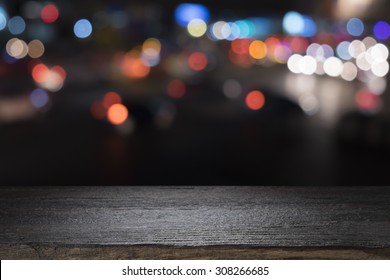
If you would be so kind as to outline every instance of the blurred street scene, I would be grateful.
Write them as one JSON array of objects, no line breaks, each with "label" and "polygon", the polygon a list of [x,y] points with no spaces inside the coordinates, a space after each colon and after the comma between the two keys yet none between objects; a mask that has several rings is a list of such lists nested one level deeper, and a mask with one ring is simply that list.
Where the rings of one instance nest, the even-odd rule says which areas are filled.
[{"label": "blurred street scene", "polygon": [[390,110],[389,73],[390,2],[383,0],[259,1],[202,1],[187,3],[176,1],[0,1],[0,186],[57,185],[371,185],[390,185]]}]

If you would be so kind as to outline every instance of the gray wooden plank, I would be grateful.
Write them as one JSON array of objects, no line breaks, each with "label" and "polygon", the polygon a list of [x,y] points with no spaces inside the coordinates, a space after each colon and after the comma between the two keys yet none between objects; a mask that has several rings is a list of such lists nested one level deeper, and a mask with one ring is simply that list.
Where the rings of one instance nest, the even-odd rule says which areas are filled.
[{"label": "gray wooden plank", "polygon": [[19,188],[3,187],[0,191],[0,244],[66,244],[137,245],[145,244],[158,245],[192,246],[231,245],[269,247],[321,247],[325,246],[360,247],[390,247],[390,188],[385,187],[196,187],[27,187]]}]

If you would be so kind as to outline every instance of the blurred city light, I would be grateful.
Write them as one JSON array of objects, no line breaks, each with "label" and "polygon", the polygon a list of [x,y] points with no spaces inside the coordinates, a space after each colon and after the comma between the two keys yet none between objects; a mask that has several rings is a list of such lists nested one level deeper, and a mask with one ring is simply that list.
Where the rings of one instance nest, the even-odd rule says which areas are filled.
[{"label": "blurred city light", "polygon": [[8,22],[8,28],[11,34],[16,35],[18,35],[24,32],[26,28],[26,24],[23,18],[19,16],[13,16]]},{"label": "blurred city light", "polygon": [[190,55],[188,58],[188,64],[191,69],[197,71],[201,71],[205,69],[207,67],[208,63],[208,59],[206,55],[204,53],[200,52],[195,52],[191,54]]},{"label": "blurred city light", "polygon": [[89,37],[92,33],[92,25],[89,20],[85,19],[81,19],[77,21],[74,26],[74,33],[78,38],[83,39]]},{"label": "blurred city light", "polygon": [[[338,125],[351,115],[371,117],[387,123],[389,107],[388,101],[389,49],[390,26],[385,11],[390,4],[374,0],[340,0],[314,2],[310,5],[294,2],[275,5],[255,2],[247,6],[233,8],[227,3],[182,3],[177,5],[155,2],[97,3],[83,8],[72,1],[64,2],[23,1],[17,4],[9,1],[0,6],[0,40],[2,44],[0,60],[0,124],[6,119],[16,122],[22,119],[21,115],[40,120],[44,125],[49,120],[66,122],[71,115],[90,118],[82,122],[86,129],[105,139],[115,135],[122,138],[159,133],[151,130],[163,130],[167,135],[172,131],[178,131],[203,118],[216,118],[221,126],[231,120],[239,127],[252,126],[259,130],[266,114],[272,124],[284,123],[274,130],[276,136],[283,129],[290,130],[291,122],[313,122],[313,128],[303,125],[301,129],[315,135],[316,129],[326,127],[328,135],[338,133]],[[247,113],[264,109],[259,113]],[[269,138],[274,135],[268,131]]]},{"label": "blurred city light", "polygon": [[380,21],[376,23],[373,30],[375,37],[380,40],[387,40],[390,36],[390,26],[387,22],[383,21]]},{"label": "blurred city light", "polygon": [[41,19],[46,23],[53,23],[57,20],[59,16],[59,12],[57,6],[53,4],[46,4],[48,5],[44,6],[41,12]]},{"label": "blurred city light", "polygon": [[127,120],[128,116],[128,110],[124,105],[120,104],[115,104],[111,106],[110,106],[107,113],[107,118],[109,121],[110,122],[115,125],[120,125],[124,123]]},{"label": "blurred city light", "polygon": [[37,108],[42,108],[48,104],[49,100],[49,96],[47,92],[42,89],[37,89],[31,92],[30,98],[32,105]]},{"label": "blurred city light", "polygon": [[200,19],[204,21],[204,22],[208,22],[210,15],[209,11],[205,6],[200,4],[195,4],[185,3],[180,5],[176,8],[175,15],[176,22],[181,26],[183,27],[187,27],[191,20],[198,19]]},{"label": "blurred city light", "polygon": [[205,21],[201,19],[197,18],[193,19],[188,23],[187,29],[190,35],[197,38],[202,36],[206,33],[207,29],[207,25]]},{"label": "blurred city light", "polygon": [[261,109],[264,107],[265,103],[265,97],[263,93],[259,91],[255,90],[256,91],[252,91],[246,95],[246,105],[247,105],[249,109],[256,111]]},{"label": "blurred city light", "polygon": [[347,23],[347,30],[349,34],[353,36],[358,37],[362,35],[365,29],[363,21],[357,18],[351,18]]},{"label": "blurred city light", "polygon": [[0,31],[4,29],[7,25],[7,15],[3,8],[0,5]]},{"label": "blurred city light", "polygon": [[184,82],[180,80],[175,79],[175,80],[170,81],[167,86],[167,92],[169,96],[173,98],[178,99],[184,96],[186,92],[186,86]]}]

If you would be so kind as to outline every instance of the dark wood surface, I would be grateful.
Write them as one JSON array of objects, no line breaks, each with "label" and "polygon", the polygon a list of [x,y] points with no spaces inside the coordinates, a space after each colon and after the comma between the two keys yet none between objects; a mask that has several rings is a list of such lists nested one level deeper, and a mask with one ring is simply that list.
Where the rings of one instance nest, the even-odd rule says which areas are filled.
[{"label": "dark wood surface", "polygon": [[[47,257],[51,248],[61,248],[70,252],[84,252],[85,257],[98,249],[102,252],[111,248],[131,248],[132,253],[143,247],[146,253],[150,248],[154,253],[161,252],[161,256],[174,256],[173,250],[189,250],[196,247],[199,253],[197,257],[207,258],[207,253],[224,251],[228,247],[230,251],[239,250],[280,250],[292,258],[301,258],[299,252],[324,252],[335,250],[353,252],[362,258],[367,257],[373,252],[378,256],[389,256],[390,240],[390,188],[385,187],[170,187],[3,187],[0,190],[0,256],[4,258],[21,255],[23,250],[32,252],[32,256],[38,252]],[[63,258],[58,252],[51,257]],[[115,254],[116,258],[120,258],[127,254]]]}]

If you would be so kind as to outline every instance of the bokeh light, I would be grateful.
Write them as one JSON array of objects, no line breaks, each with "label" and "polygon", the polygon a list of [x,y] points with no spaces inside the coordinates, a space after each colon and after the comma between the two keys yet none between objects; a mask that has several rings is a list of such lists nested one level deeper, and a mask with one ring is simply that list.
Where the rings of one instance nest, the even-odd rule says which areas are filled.
[{"label": "bokeh light", "polygon": [[231,34],[231,30],[230,26],[227,22],[223,21],[219,21],[211,25],[211,33],[213,37],[217,40],[223,40],[228,38]]},{"label": "bokeh light", "polygon": [[102,103],[104,108],[107,109],[109,109],[112,105],[116,104],[120,104],[122,103],[122,99],[120,95],[118,93],[114,92],[108,92],[104,95]]},{"label": "bokeh light", "polygon": [[347,41],[344,41],[338,44],[336,51],[338,56],[339,57],[344,60],[350,60],[352,57],[349,51],[349,47],[351,43]]},{"label": "bokeh light", "polygon": [[193,19],[188,23],[187,30],[189,34],[193,37],[197,38],[202,36],[206,33],[207,29],[207,25],[205,21],[201,19],[197,18]]},{"label": "bokeh light", "polygon": [[380,77],[384,77],[388,74],[389,70],[389,65],[388,61],[376,61],[372,64],[371,69],[372,72],[375,76]]},{"label": "bokeh light", "polygon": [[46,4],[48,5],[44,6],[41,12],[41,19],[46,23],[53,23],[58,20],[59,15],[59,11],[56,5],[52,4]]},{"label": "bokeh light", "polygon": [[287,38],[288,41],[291,46],[293,52],[302,54],[303,53],[305,52],[309,45],[309,40],[306,38],[299,36],[291,36]]},{"label": "bokeh light", "polygon": [[4,29],[7,25],[7,15],[3,8],[0,5],[0,31]]},{"label": "bokeh light", "polygon": [[365,28],[364,24],[362,20],[357,18],[351,18],[347,23],[346,29],[347,27],[347,32],[351,35],[357,37],[362,35],[365,29]]},{"label": "bokeh light", "polygon": [[19,16],[14,16],[16,17],[12,17],[8,22],[8,28],[11,34],[16,35],[18,35],[24,32],[26,28],[26,24],[23,18]]},{"label": "bokeh light", "polygon": [[161,48],[162,48],[160,40],[159,40],[155,38],[147,38],[149,39],[145,40],[142,46],[142,51],[146,51],[150,49],[152,49],[159,53],[161,52]]},{"label": "bokeh light", "polygon": [[195,52],[191,54],[190,55],[188,58],[188,65],[192,70],[197,71],[201,71],[205,69],[207,67],[208,63],[208,59],[206,55],[204,53],[200,52]]},{"label": "bokeh light", "polygon": [[32,40],[28,45],[28,55],[32,58],[39,58],[44,54],[45,50],[44,44],[39,40]]},{"label": "bokeh light", "polygon": [[256,31],[256,28],[254,24],[251,20],[239,20],[235,22],[235,23],[239,29],[239,38],[249,38],[254,36]]},{"label": "bokeh light", "polygon": [[315,73],[317,68],[317,64],[316,60],[312,57],[308,55],[307,55],[303,57],[302,57],[299,62],[299,69],[301,73],[307,75],[311,75]]},{"label": "bokeh light", "polygon": [[167,86],[167,92],[170,97],[177,99],[181,98],[185,95],[187,88],[186,90],[186,85],[183,81],[176,79],[174,79],[169,82]]},{"label": "bokeh light", "polygon": [[304,28],[300,35],[306,37],[313,37],[317,32],[317,26],[315,22],[312,18],[308,16],[304,16],[303,18],[304,22]]},{"label": "bokeh light", "polygon": [[120,125],[124,123],[127,120],[128,116],[128,110],[124,105],[120,104],[114,104],[108,109],[107,114],[107,118],[109,122],[115,125]]},{"label": "bokeh light", "polygon": [[364,38],[362,41],[366,48],[366,49],[370,49],[369,48],[374,46],[378,43],[377,42],[373,37],[367,36],[369,37]]},{"label": "bokeh light", "polygon": [[6,45],[6,50],[9,56],[10,56],[17,59],[21,59],[27,56],[28,52],[28,47],[26,43],[22,40],[15,38],[13,38],[9,40]]},{"label": "bokeh light", "polygon": [[350,54],[353,58],[357,58],[358,56],[366,51],[366,47],[363,42],[358,40],[355,40],[351,42],[348,49]]},{"label": "bokeh light", "polygon": [[368,51],[368,52],[372,57],[373,60],[378,61],[383,61],[388,59],[389,55],[389,51],[387,47],[383,44],[376,44],[375,46],[371,47]]},{"label": "bokeh light", "polygon": [[381,104],[381,100],[380,97],[367,90],[362,90],[356,94],[355,100],[358,107],[360,109],[367,112],[374,112],[380,109]]},{"label": "bokeh light", "polygon": [[159,64],[160,61],[161,43],[158,39],[154,38],[149,38],[143,43],[142,48],[141,58],[144,64],[149,67],[153,67]]},{"label": "bokeh light", "polygon": [[305,24],[303,16],[301,14],[291,11],[293,12],[289,12],[284,16],[283,21],[283,27],[286,33],[290,34],[291,35],[301,35],[304,30]]},{"label": "bokeh light", "polygon": [[74,26],[74,33],[77,38],[83,39],[89,37],[92,33],[92,29],[93,31],[92,25],[90,21],[86,19],[81,19],[77,21]]},{"label": "bokeh light", "polygon": [[58,65],[54,66],[51,69],[51,71],[53,71],[57,73],[62,79],[64,82],[65,78],[66,80],[67,74],[64,68]]},{"label": "bokeh light", "polygon": [[368,71],[371,69],[372,63],[372,58],[370,54],[365,52],[357,56],[356,63],[359,68],[360,69],[364,71]]},{"label": "bokeh light", "polygon": [[232,22],[228,22],[227,24],[229,29],[230,34],[226,38],[227,40],[232,41],[238,39],[240,36],[240,31],[239,27],[236,23]]},{"label": "bokeh light", "polygon": [[30,97],[31,104],[36,108],[42,108],[46,106],[48,104],[49,100],[49,96],[47,92],[45,90],[41,89],[35,89],[35,90],[31,92]]},{"label": "bokeh light", "polygon": [[343,71],[342,69],[341,77],[346,81],[351,81],[355,80],[358,74],[358,70],[354,63],[350,62],[346,62],[343,66]]},{"label": "bokeh light", "polygon": [[35,82],[38,83],[42,83],[46,81],[48,79],[49,75],[49,70],[47,66],[41,63],[34,66],[34,68],[32,70],[32,76]]},{"label": "bokeh light", "polygon": [[139,79],[144,78],[149,75],[150,71],[150,67],[144,63],[139,53],[135,51],[131,51],[124,56],[121,66],[122,72],[126,77],[135,79]]},{"label": "bokeh light", "polygon": [[204,21],[204,22],[208,22],[210,15],[209,11],[204,5],[198,4],[187,3],[183,3],[176,8],[175,13],[175,17],[176,21],[179,25],[183,27],[187,27],[187,26],[191,20],[196,19],[200,19]]},{"label": "bokeh light", "polygon": [[252,42],[249,47],[249,53],[253,59],[263,59],[267,54],[267,48],[266,44],[262,41],[258,40],[256,40]]},{"label": "bokeh light", "polygon": [[374,34],[377,39],[382,40],[387,40],[390,36],[390,24],[384,21],[380,21],[376,23],[373,29]]},{"label": "bokeh light", "polygon": [[57,92],[62,89],[62,88],[64,84],[64,80],[61,72],[58,72],[52,69],[50,69],[48,73],[47,79],[45,80],[41,83],[39,83],[40,86],[45,89],[52,92]]},{"label": "bokeh light", "polygon": [[242,87],[239,81],[238,81],[234,79],[227,79],[223,84],[223,92],[226,97],[230,99],[235,99],[241,96],[242,92]]},{"label": "bokeh light", "polygon": [[251,91],[246,97],[246,104],[250,110],[259,110],[263,108],[265,104],[265,97],[263,93],[257,90],[253,91]]},{"label": "bokeh light", "polygon": [[248,39],[238,39],[231,42],[231,48],[233,52],[239,55],[247,54],[249,51],[249,47],[251,43],[252,42]]},{"label": "bokeh light", "polygon": [[340,76],[343,70],[343,64],[341,60],[335,57],[331,57],[327,59],[326,60],[324,63],[324,70],[326,74],[332,77],[336,77]]},{"label": "bokeh light", "polygon": [[295,74],[300,74],[301,72],[300,62],[303,57],[303,56],[299,54],[295,54],[291,56],[290,56],[289,60],[288,58],[287,66],[290,71]]}]

